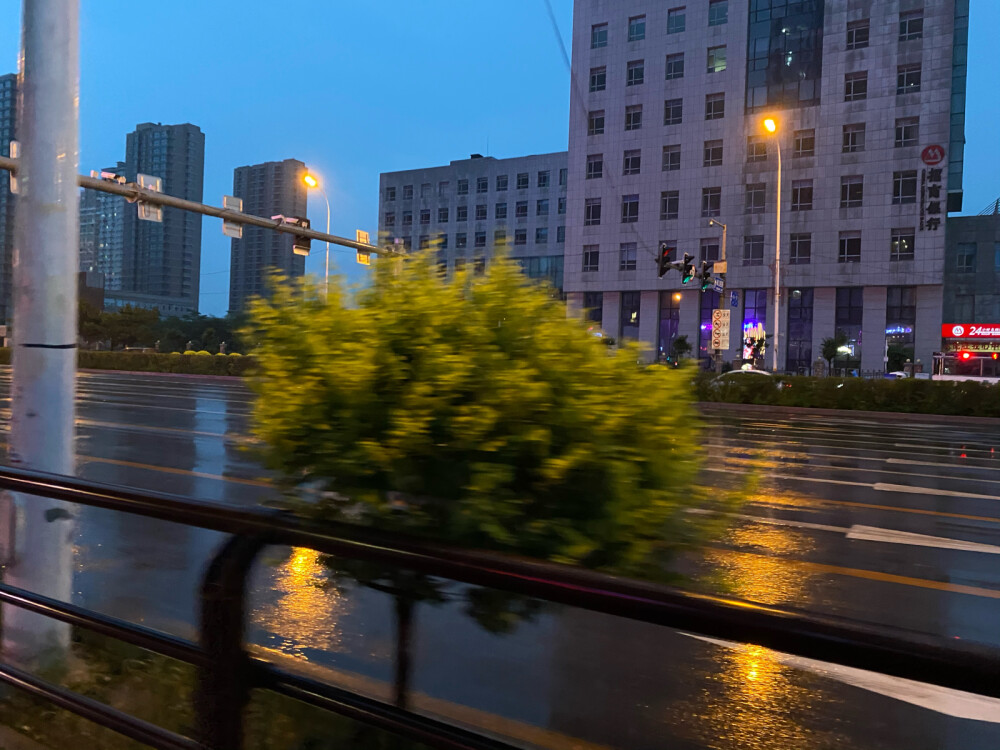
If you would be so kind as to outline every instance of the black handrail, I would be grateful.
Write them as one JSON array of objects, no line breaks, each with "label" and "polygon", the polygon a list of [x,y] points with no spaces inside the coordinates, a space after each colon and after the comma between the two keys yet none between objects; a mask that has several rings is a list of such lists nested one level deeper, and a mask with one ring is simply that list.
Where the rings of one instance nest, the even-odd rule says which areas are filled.
[{"label": "black handrail", "polygon": [[[252,688],[266,688],[436,747],[451,750],[499,750],[510,745],[352,693],[287,673],[247,654],[244,641],[246,579],[257,553],[266,543],[304,547],[339,557],[381,562],[469,584],[485,586],[604,613],[744,643],[752,643],[794,655],[868,670],[1000,699],[1000,656],[985,647],[950,643],[829,617],[823,617],[714,596],[700,595],[575,568],[486,553],[465,551],[342,524],[323,525],[275,511],[232,507],[10,468],[0,468],[0,488],[223,532],[231,536],[210,565],[202,590],[201,646],[1,584],[0,600],[197,665],[201,676],[198,705],[200,746],[217,750],[240,750],[243,708]],[[61,687],[34,685],[6,667],[0,670],[0,680],[22,687],[133,738],[147,730],[141,723],[123,723],[112,709],[103,712]],[[180,747],[177,736],[165,731],[142,740],[154,748]]]}]

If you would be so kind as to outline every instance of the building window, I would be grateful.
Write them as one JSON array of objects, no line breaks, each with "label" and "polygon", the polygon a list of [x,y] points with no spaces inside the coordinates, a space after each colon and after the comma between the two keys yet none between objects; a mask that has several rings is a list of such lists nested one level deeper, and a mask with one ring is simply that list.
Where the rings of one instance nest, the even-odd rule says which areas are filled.
[{"label": "building window", "polygon": [[503,247],[506,243],[507,237],[507,233],[506,229],[497,229],[494,233],[494,247]]},{"label": "building window", "polygon": [[586,273],[597,272],[599,269],[599,245],[586,245],[583,249],[583,261],[582,272]]},{"label": "building window", "polygon": [[910,171],[896,172],[893,175],[893,196],[892,203],[896,205],[916,203],[917,189],[917,173],[914,169]]},{"label": "building window", "polygon": [[548,227],[538,227],[535,231],[535,244],[548,244]]},{"label": "building window", "polygon": [[660,217],[661,220],[677,220],[679,213],[679,191],[674,190],[661,192]]},{"label": "building window", "polygon": [[915,240],[915,232],[913,228],[906,228],[904,229],[893,229],[891,234],[890,261],[914,260]]},{"label": "building window", "polygon": [[912,64],[908,65],[898,66],[897,73],[897,95],[919,92],[921,88],[921,64]]},{"label": "building window", "polygon": [[559,171],[559,186],[563,187],[567,186],[568,180],[568,168],[561,168]]},{"label": "building window", "polygon": [[848,124],[843,126],[843,142],[842,149],[844,153],[853,153],[865,151],[866,133],[866,126],[863,122],[856,124]]},{"label": "building window", "polygon": [[448,249],[448,233],[438,233],[436,240],[440,249]]},{"label": "building window", "polygon": [[496,177],[496,192],[504,192],[508,190],[508,175],[500,175]]},{"label": "building window", "polygon": [[395,216],[396,216],[394,212],[386,212],[384,218],[384,224],[387,226],[395,226]]},{"label": "building window", "polygon": [[701,217],[706,218],[717,217],[721,215],[721,187],[714,187],[710,188],[703,188],[702,194]]},{"label": "building window", "polygon": [[866,18],[848,23],[847,28],[847,34],[846,49],[853,50],[866,48],[869,46],[870,30],[870,20]]},{"label": "building window", "polygon": [[438,210],[438,223],[449,223],[449,207],[440,207]]},{"label": "building window", "polygon": [[488,192],[488,177],[477,177],[476,190],[477,194],[484,194]]},{"label": "building window", "polygon": [[641,60],[627,62],[627,72],[626,85],[629,86],[639,85],[644,83],[644,61]]},{"label": "building window", "polygon": [[465,249],[467,246],[467,233],[456,233],[456,237],[455,242],[456,249]]},{"label": "building window", "polygon": [[744,359],[749,359],[753,356],[750,344],[754,343],[761,338],[767,339],[764,333],[767,327],[767,305],[770,289],[745,289],[744,294],[744,302],[741,333],[743,342],[742,355]]},{"label": "building window", "polygon": [[540,199],[536,201],[536,216],[549,216],[549,199]]},{"label": "building window", "polygon": [[418,245],[419,249],[424,250],[430,248],[430,239],[429,235],[425,235],[421,234],[418,239]]},{"label": "building window", "polygon": [[977,244],[973,242],[971,243],[958,243],[956,255],[956,271],[961,272],[973,272],[977,270]]},{"label": "building window", "polygon": [[585,211],[584,226],[593,226],[600,225],[601,221],[601,198],[589,198],[585,200]]},{"label": "building window", "polygon": [[814,129],[794,131],[794,143],[793,156],[797,158],[806,157],[811,157],[815,155],[815,133]]},{"label": "building window", "polygon": [[624,152],[623,175],[627,176],[640,174],[641,164],[641,150],[629,150]]},{"label": "building window", "polygon": [[686,25],[686,7],[678,7],[668,10],[667,25],[667,33],[670,34],[684,32]]},{"label": "building window", "polygon": [[562,196],[558,198],[557,205],[557,211],[558,215],[566,215],[567,200],[566,196]]},{"label": "building window", "polygon": [[405,185],[403,188],[403,200],[412,200],[414,196],[414,189],[413,185]]},{"label": "building window", "polygon": [[863,71],[846,74],[845,79],[845,101],[855,101],[867,99],[868,85],[868,75],[867,71]]},{"label": "building window", "polygon": [[704,161],[703,166],[708,167],[721,166],[723,162],[723,140],[712,140],[704,142]]},{"label": "building window", "polygon": [[700,240],[699,253],[699,262],[714,262],[720,260],[720,244],[718,238],[714,237],[712,238],[703,238]]},{"label": "building window", "polygon": [[503,202],[504,203],[497,203],[495,206],[495,218],[498,220],[503,220],[507,219],[508,214],[507,203]]},{"label": "building window", "polygon": [[680,321],[680,304],[682,297],[680,292],[664,291],[660,293],[658,353],[661,358],[667,358],[672,357],[673,343],[679,335]]},{"label": "building window", "polygon": [[529,173],[520,173],[517,175],[516,184],[517,190],[527,190],[529,187]]},{"label": "building window", "polygon": [[468,179],[461,179],[457,181],[457,193],[459,196],[468,195],[469,189],[469,183]]},{"label": "building window", "polygon": [[550,187],[550,170],[544,170],[537,173],[537,188],[546,188]]},{"label": "building window", "polygon": [[625,114],[625,130],[628,131],[639,130],[642,126],[642,105],[632,105],[626,107]]},{"label": "building window", "polygon": [[916,316],[916,287],[887,287],[886,319],[886,340],[887,352],[890,357],[912,358],[915,338]]},{"label": "building window", "polygon": [[646,20],[645,15],[631,17],[629,20],[628,31],[628,42],[634,42],[641,41],[645,38]]},{"label": "building window", "polygon": [[639,214],[639,196],[634,194],[623,196],[622,200],[621,223],[634,223],[638,222]]},{"label": "building window", "polygon": [[675,171],[680,169],[681,161],[681,149],[680,145],[663,146],[662,167],[662,171]]},{"label": "building window", "polygon": [[486,248],[486,231],[476,231],[474,237],[474,248]]},{"label": "building window", "polygon": [[672,99],[665,101],[664,108],[664,125],[674,125],[682,123],[683,109],[683,99]]},{"label": "building window", "polygon": [[606,90],[606,66],[602,66],[597,68],[592,68],[590,72],[590,92],[592,93]]},{"label": "building window", "polygon": [[813,305],[813,288],[791,290],[788,300],[788,323],[786,329],[788,333],[786,368],[789,372],[807,374],[811,371],[812,359]]},{"label": "building window", "polygon": [[839,244],[838,263],[861,263],[861,233],[856,231],[848,231],[839,233]]},{"label": "building window", "polygon": [[709,26],[725,25],[728,21],[728,0],[710,0],[709,6],[708,23]]},{"label": "building window", "polygon": [[767,144],[762,136],[747,136],[747,162],[761,162],[766,161],[768,157],[767,152]]},{"label": "building window", "polygon": [[591,49],[596,49],[606,47],[608,43],[608,23],[604,23],[600,24],[592,25],[591,42]]},{"label": "building window", "polygon": [[385,190],[385,197],[386,201],[396,201],[396,187],[387,187]]},{"label": "building window", "polygon": [[450,185],[449,181],[440,181],[438,184],[438,193],[439,197],[448,197],[450,190]]},{"label": "building window", "polygon": [[557,243],[564,244],[565,242],[566,226],[557,226]]},{"label": "building window", "polygon": [[[844,366],[848,368],[859,366],[861,357],[861,332],[863,323],[864,303],[864,287],[842,287],[837,289],[836,296],[835,329],[837,334],[842,334],[848,341],[838,361]],[[880,342],[878,347],[884,346]]]},{"label": "building window", "polygon": [[523,228],[515,228],[514,243],[515,246],[523,246],[527,244],[527,230]]},{"label": "building window", "polygon": [[900,14],[899,31],[899,41],[908,41],[922,38],[923,34],[923,10],[916,10]]},{"label": "building window", "polygon": [[898,118],[895,122],[895,147],[899,148],[913,146],[917,145],[919,140],[919,117],[909,117],[907,118]]},{"label": "building window", "polygon": [[485,221],[487,218],[487,204],[478,204],[475,208],[475,221]]},{"label": "building window", "polygon": [[592,136],[597,135],[602,135],[605,131],[605,115],[604,110],[599,110],[595,111],[590,111],[588,119],[588,135]]},{"label": "building window", "polygon": [[765,202],[766,186],[764,182],[745,185],[745,214],[761,214],[765,212]]},{"label": "building window", "polygon": [[637,244],[633,242],[628,243],[622,243],[620,246],[619,271],[627,271],[636,270],[637,266]]},{"label": "building window", "polygon": [[586,179],[601,179],[603,176],[603,154],[593,154],[587,156],[586,175]]},{"label": "building window", "polygon": [[805,265],[811,263],[811,234],[807,233],[798,233],[790,235],[790,265]]},{"label": "building window", "polygon": [[637,292],[621,292],[620,338],[623,340],[638,340],[639,334],[639,322],[641,293]]},{"label": "building window", "polygon": [[724,118],[725,114],[725,93],[718,93],[706,95],[705,116],[705,120],[712,120]]},{"label": "building window", "polygon": [[841,189],[840,208],[855,208],[863,206],[863,176],[845,176],[841,178]]},{"label": "building window", "polygon": [[708,48],[707,53],[707,73],[717,73],[725,71],[727,66],[727,50],[726,45],[721,45]]},{"label": "building window", "polygon": [[670,80],[683,78],[684,74],[684,53],[671,54],[666,56],[666,79]]},{"label": "building window", "polygon": [[813,179],[804,179],[802,180],[794,180],[792,184],[791,211],[803,211],[812,210],[813,206]]},{"label": "building window", "polygon": [[603,292],[584,292],[583,306],[585,311],[586,319],[598,326],[601,325],[603,317]]},{"label": "building window", "polygon": [[413,223],[413,211],[403,211],[402,216],[402,221],[403,227],[412,227]]},{"label": "building window", "polygon": [[468,222],[468,206],[464,205],[461,205],[456,207],[456,221],[461,222]]},{"label": "building window", "polygon": [[519,219],[523,219],[527,218],[528,214],[528,201],[517,201],[515,205],[515,218]]},{"label": "building window", "polygon": [[762,266],[764,262],[764,235],[751,235],[745,237],[742,262],[742,266]]}]

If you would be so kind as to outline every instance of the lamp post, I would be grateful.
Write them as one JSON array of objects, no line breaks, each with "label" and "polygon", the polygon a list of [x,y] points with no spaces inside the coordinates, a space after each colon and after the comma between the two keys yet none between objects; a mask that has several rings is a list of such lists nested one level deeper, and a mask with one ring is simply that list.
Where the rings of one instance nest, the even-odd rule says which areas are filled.
[{"label": "lamp post", "polygon": [[[727,224],[718,221],[714,219],[709,219],[709,226],[716,226],[722,228],[722,246],[720,260],[714,267],[715,275],[727,273],[728,269],[727,260],[727,234],[728,228]],[[723,358],[723,354],[721,350],[716,350],[715,355],[715,366],[717,374],[722,372]],[[717,310],[726,310],[725,297],[726,290],[724,289],[720,294]]]},{"label": "lamp post", "polygon": [[764,120],[764,126],[767,131],[774,136],[777,152],[777,194],[774,280],[773,372],[778,373],[780,318],[780,260],[781,218],[782,160],[780,144],[780,137],[776,120],[769,117]]},{"label": "lamp post", "polygon": [[[329,199],[323,188],[316,177],[310,173],[306,173],[303,178],[303,181],[309,189],[318,189],[324,198],[326,205],[326,234],[330,235],[330,227],[331,215]],[[328,298],[329,267],[330,251],[329,242],[325,242],[325,263],[324,284],[323,288],[324,292],[324,301]]]}]

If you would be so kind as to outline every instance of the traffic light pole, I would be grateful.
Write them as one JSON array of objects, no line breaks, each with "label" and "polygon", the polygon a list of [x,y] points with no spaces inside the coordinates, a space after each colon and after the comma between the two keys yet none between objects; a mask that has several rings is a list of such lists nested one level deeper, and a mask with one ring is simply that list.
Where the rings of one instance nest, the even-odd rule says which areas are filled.
[{"label": "traffic light pole", "polygon": [[[722,228],[722,238],[721,261],[716,265],[717,269],[721,263],[722,273],[728,273],[727,256],[727,239],[728,225],[713,219],[709,224],[718,226]],[[723,355],[722,350],[716,349],[713,354],[716,374],[721,374],[723,365]],[[720,294],[717,310],[726,310],[727,306],[725,302],[726,294],[726,288]]]}]

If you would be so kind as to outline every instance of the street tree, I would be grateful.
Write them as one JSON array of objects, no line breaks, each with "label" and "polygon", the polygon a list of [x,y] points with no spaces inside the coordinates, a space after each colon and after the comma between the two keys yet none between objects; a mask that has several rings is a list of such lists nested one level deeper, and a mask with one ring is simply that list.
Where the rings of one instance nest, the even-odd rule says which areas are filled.
[{"label": "street tree", "polygon": [[843,332],[837,331],[834,337],[825,338],[821,343],[821,355],[827,362],[830,374],[833,374],[833,368],[834,362],[840,354],[840,348],[844,346],[848,343],[848,338]]},{"label": "street tree", "polygon": [[[371,286],[352,295],[334,278],[326,302],[313,285],[277,286],[272,298],[255,303],[249,332],[259,364],[253,422],[266,466],[278,473],[290,494],[307,485],[319,491],[291,506],[311,517],[369,525],[461,546],[499,551],[652,579],[668,578],[671,559],[709,534],[710,515],[685,513],[687,508],[713,505],[694,483],[700,467],[699,428],[687,372],[659,366],[640,367],[641,353],[633,343],[611,350],[579,320],[567,317],[565,306],[504,258],[494,259],[484,273],[442,277],[430,252],[406,260],[380,259]],[[516,598],[478,590],[450,594],[439,580],[404,571],[336,562],[329,563],[336,572],[394,596],[397,620],[396,702],[405,705],[415,603],[462,596],[468,613],[493,632],[508,630],[532,608]]]}]

